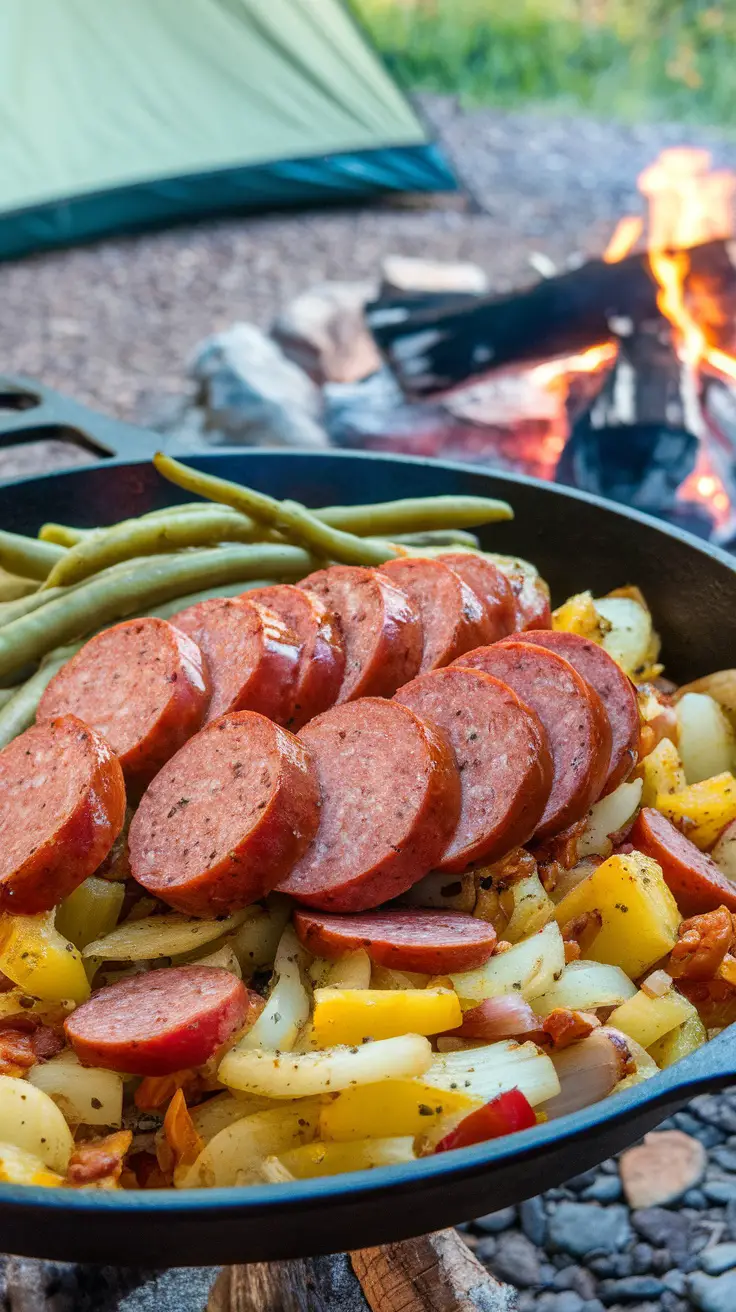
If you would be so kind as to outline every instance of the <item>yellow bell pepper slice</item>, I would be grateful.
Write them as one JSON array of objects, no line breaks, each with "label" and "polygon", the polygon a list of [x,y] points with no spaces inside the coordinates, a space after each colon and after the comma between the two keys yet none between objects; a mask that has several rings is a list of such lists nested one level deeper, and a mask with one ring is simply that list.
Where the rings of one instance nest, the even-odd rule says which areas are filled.
[{"label": "yellow bell pepper slice", "polygon": [[54,911],[29,916],[3,914],[0,918],[0,970],[18,986],[34,997],[49,1001],[60,1002],[68,999],[80,1004],[90,996],[90,986],[78,949],[58,932],[54,923]]},{"label": "yellow bell pepper slice", "polygon": [[555,918],[561,927],[584,912],[597,911],[602,919],[601,928],[583,955],[589,959],[618,966],[631,978],[636,979],[671,950],[676,940],[681,917],[674,898],[666,884],[660,866],[636,851],[628,855],[613,855],[596,868],[558,903]]},{"label": "yellow bell pepper slice", "polygon": [[344,1172],[368,1169],[379,1166],[396,1164],[414,1160],[413,1138],[409,1137],[367,1139],[343,1143],[325,1143],[315,1142],[280,1153],[278,1160],[292,1178],[301,1179],[340,1174]]},{"label": "yellow bell pepper slice", "polygon": [[318,1047],[359,1044],[368,1039],[386,1039],[408,1034],[430,1035],[461,1026],[462,1016],[458,995],[447,989],[404,990],[342,989],[317,988],[314,993],[315,1002],[311,1034],[312,1043]]},{"label": "yellow bell pepper slice", "polygon": [[482,1100],[462,1092],[439,1088],[417,1080],[398,1080],[346,1089],[321,1109],[319,1125],[319,1139],[344,1142],[383,1136],[421,1135],[446,1115],[457,1112],[467,1113],[482,1105]]},{"label": "yellow bell pepper slice", "polygon": [[700,1047],[707,1041],[707,1029],[695,1010],[682,1024],[659,1039],[648,1048],[649,1055],[656,1061],[658,1066],[662,1069],[674,1064]]},{"label": "yellow bell pepper slice", "polygon": [[56,926],[60,933],[81,950],[94,940],[106,936],[116,927],[125,896],[124,884],[90,876],[60,903],[56,916]]},{"label": "yellow bell pepper slice", "polygon": [[723,829],[736,818],[736,778],[729,772],[723,772],[671,794],[657,794],[656,808],[683,831],[690,840],[703,851],[712,846]]},{"label": "yellow bell pepper slice", "polygon": [[653,997],[641,990],[616,1008],[608,1019],[607,1024],[621,1031],[647,1049],[664,1036],[693,1017],[697,1018],[697,1011],[687,999],[672,986],[664,995]]},{"label": "yellow bell pepper slice", "polygon": [[31,1153],[9,1143],[0,1143],[0,1181],[13,1184],[34,1185],[45,1187],[57,1187],[63,1185],[63,1177],[45,1166],[42,1160]]}]

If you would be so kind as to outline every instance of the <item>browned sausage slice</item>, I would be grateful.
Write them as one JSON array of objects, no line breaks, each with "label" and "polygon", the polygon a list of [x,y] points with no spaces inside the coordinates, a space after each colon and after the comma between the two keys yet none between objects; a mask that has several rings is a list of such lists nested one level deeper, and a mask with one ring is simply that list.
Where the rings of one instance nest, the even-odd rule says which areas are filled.
[{"label": "browned sausage slice", "polygon": [[461,871],[473,863],[491,861],[529,840],[536,830],[546,806],[552,782],[552,760],[544,730],[536,714],[507,685],[485,673],[457,666],[420,676],[399,691],[395,698],[440,727],[453,748],[461,779],[461,812],[457,827],[436,867],[442,870]]},{"label": "browned sausage slice", "polygon": [[460,804],[460,782],[450,747],[440,732],[397,702],[371,698],[336,706],[300,731],[299,739],[311,753],[318,772],[322,803],[317,836],[280,888],[301,902],[328,910],[360,911],[377,906],[407,890],[436,864],[456,826]]},{"label": "browned sausage slice", "polygon": [[192,965],[155,970],[124,979],[97,991],[64,1021],[67,1038],[82,1064],[137,1075],[163,1075],[204,1065],[258,1009],[255,998],[236,976],[222,968]]},{"label": "browned sausage slice", "polygon": [[295,586],[284,584],[250,590],[244,597],[265,607],[278,616],[297,637],[301,645],[301,649],[294,693],[294,703],[291,717],[286,726],[295,732],[307,722],[333,705],[338,697],[345,670],[345,653],[336,618],[327,608],[317,595]]},{"label": "browned sausage slice", "polygon": [[49,910],[96,869],[106,857],[123,825],[125,813],[125,791],[120,763],[105,740],[75,716],[65,715],[32,727],[8,744],[0,753],[0,910],[28,914]]},{"label": "browned sausage slice", "polygon": [[628,838],[634,849],[653,859],[661,866],[665,880],[674,896],[680,910],[686,917],[713,910],[724,904],[730,910],[736,912],[736,885],[723,874],[711,857],[701,851],[664,816],[653,808],[645,807],[641,811]]},{"label": "browned sausage slice", "polygon": [[549,590],[543,578],[528,573],[511,571],[508,576],[515,602],[515,628],[519,631],[551,628],[552,620]]},{"label": "browned sausage slice", "polygon": [[420,672],[426,672],[446,665],[463,653],[493,641],[497,635],[480,600],[453,568],[439,560],[426,557],[406,557],[388,561],[381,568],[381,573],[406,595],[419,614],[423,633],[423,646]]},{"label": "browned sausage slice", "polygon": [[215,720],[183,747],[150,784],[130,825],[129,856],[132,876],[148,890],[177,909],[191,915],[211,917],[244,907],[268,893],[286,874],[316,833],[319,811],[318,783],[306,746],[287,731],[255,712],[240,712]]},{"label": "browned sausage slice", "polygon": [[214,598],[196,604],[173,616],[171,622],[193,639],[203,651],[212,688],[212,694],[206,718],[208,722],[228,713],[243,710],[255,710],[284,725],[292,716],[301,644],[298,638],[275,613],[245,598]]},{"label": "browned sausage slice", "polygon": [[293,922],[300,940],[314,955],[334,959],[360,948],[364,948],[373,962],[393,969],[433,974],[475,969],[492,955],[497,937],[493,926],[466,913],[418,909],[367,913],[360,915],[335,915],[296,910]]},{"label": "browned sausage slice", "polygon": [[39,722],[67,712],[75,715],[102,734],[118,756],[127,780],[142,788],[156,772],[202,724],[210,694],[210,690],[200,650],[192,640],[164,619],[142,618],[123,622],[93,637],[52,679],[41,699],[37,717]]},{"label": "browned sausage slice", "polygon": [[635,690],[631,681],[612,657],[599,645],[577,634],[549,629],[532,631],[519,636],[519,640],[527,640],[554,652],[566,659],[597,693],[603,703],[611,725],[612,741],[608,775],[603,792],[607,795],[628,778],[637,761],[639,737],[639,714]]},{"label": "browned sausage slice", "polygon": [[484,641],[491,643],[517,629],[515,600],[511,584],[500,568],[488,558],[474,552],[447,552],[437,558],[455,570],[478,597],[485,608],[490,636]]},{"label": "browned sausage slice", "polygon": [[585,815],[600,795],[607,777],[611,743],[611,727],[600,699],[590,686],[565,659],[553,652],[530,643],[507,638],[460,658],[456,665],[472,667],[493,675],[509,685],[525,703],[536,712],[546,732],[553,761],[552,791],[535,834],[541,838],[557,833]]},{"label": "browned sausage slice", "polygon": [[422,631],[419,616],[404,593],[398,590],[381,571],[361,567],[334,566],[312,574],[303,580],[300,586],[317,595],[337,617],[345,649],[345,674],[338,698],[340,703],[364,696],[391,696],[396,689],[418,673],[422,656]]}]

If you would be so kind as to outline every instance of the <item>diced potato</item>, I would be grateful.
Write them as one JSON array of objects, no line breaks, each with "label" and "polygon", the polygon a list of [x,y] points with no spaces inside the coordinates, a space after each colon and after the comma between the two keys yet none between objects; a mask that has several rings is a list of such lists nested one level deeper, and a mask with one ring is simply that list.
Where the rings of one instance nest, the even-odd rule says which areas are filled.
[{"label": "diced potato", "polygon": [[22,989],[34,996],[47,1001],[58,1002],[69,1000],[78,1003],[85,1002],[91,993],[80,952],[55,929],[53,911],[30,916],[0,915],[0,970]]},{"label": "diced potato", "polygon": [[637,596],[625,595],[613,595],[594,600],[595,608],[611,626],[608,632],[603,636],[602,645],[631,678],[640,681],[648,675],[659,653],[659,640],[654,631],[651,615],[639,593]]},{"label": "diced potato", "polygon": [[216,920],[205,920],[173,912],[125,922],[105,936],[89,942],[83,950],[83,957],[115,961],[146,961],[192,953],[220,938],[242,924],[251,914],[252,908],[246,908],[228,917]]},{"label": "diced potato", "polygon": [[681,918],[674,898],[657,863],[637,852],[627,855],[613,855],[596,868],[563,898],[556,908],[556,921],[561,927],[584,912],[597,911],[602,918],[602,927],[584,954],[586,958],[618,966],[631,978],[637,978],[671,950],[677,938],[677,931]]},{"label": "diced potato", "polygon": [[124,885],[94,876],[90,876],[60,903],[56,913],[56,927],[62,935],[81,950],[95,939],[109,934],[117,923],[125,896]]},{"label": "diced potato", "polygon": [[218,1079],[229,1087],[273,1098],[291,1099],[338,1091],[352,1086],[423,1075],[432,1062],[432,1051],[428,1040],[423,1036],[408,1034],[402,1036],[368,1043],[358,1047],[341,1047],[300,1054],[286,1054],[272,1051],[246,1050],[238,1046],[226,1054],[218,1070]]},{"label": "diced potato", "polygon": [[689,693],[701,693],[710,696],[720,705],[733,727],[736,729],[736,669],[727,669],[710,674],[680,687],[676,695],[677,700]]},{"label": "diced potato", "polygon": [[670,738],[662,738],[656,746],[639,764],[643,782],[643,788],[640,801],[642,806],[655,807],[658,795],[676,793],[687,787],[684,768],[677,748]]},{"label": "diced potato", "polygon": [[532,1042],[518,1043],[510,1039],[461,1051],[437,1054],[425,1075],[425,1083],[443,1089],[462,1092],[486,1102],[502,1092],[518,1087],[533,1107],[558,1094],[560,1090],[559,1081],[552,1061]]},{"label": "diced potato", "polygon": [[363,1139],[359,1141],[322,1143],[314,1142],[279,1154],[279,1161],[293,1178],[300,1179],[336,1175],[341,1173],[397,1164],[415,1160],[413,1139],[410,1135],[392,1138]]},{"label": "diced potato", "polygon": [[736,742],[733,729],[722,708],[712,697],[697,693],[687,693],[676,703],[676,712],[679,728],[679,750],[688,784],[694,784],[733,769],[736,755]]},{"label": "diced potato", "polygon": [[475,885],[473,875],[452,875],[432,871],[409,889],[400,899],[402,904],[427,908],[456,910],[472,913],[475,905]]},{"label": "diced potato", "polygon": [[290,1051],[309,1017],[310,1007],[310,997],[304,979],[304,971],[308,955],[300,943],[292,926],[288,924],[283,932],[276,954],[271,990],[265,1006],[255,1023],[239,1042],[237,1046],[238,1050],[259,1049]]},{"label": "diced potato", "polygon": [[683,829],[688,838],[703,851],[709,849],[723,831],[736,817],[736,778],[729,772],[725,772],[691,785],[677,793],[657,795],[656,807],[678,827]]},{"label": "diced potato", "polygon": [[370,989],[372,964],[366,949],[358,949],[347,954],[339,960],[329,963],[330,968],[327,973],[325,981],[325,987],[337,989]]},{"label": "diced potato", "polygon": [[539,931],[554,918],[554,905],[536,873],[516,881],[501,895],[502,907],[507,897],[511,905],[510,917],[503,930],[503,938],[512,943],[517,943]]},{"label": "diced potato", "polygon": [[426,987],[431,979],[431,975],[415,972],[404,972],[372,963],[370,987],[374,989],[381,989],[404,990],[411,988],[422,989]]},{"label": "diced potato", "polygon": [[237,1096],[227,1091],[189,1109],[192,1121],[196,1131],[206,1143],[222,1130],[242,1119],[258,1112],[274,1109],[276,1105],[271,1099],[241,1094]]},{"label": "diced potato", "polygon": [[480,1100],[462,1092],[437,1088],[418,1080],[395,1080],[388,1083],[378,1083],[344,1090],[322,1108],[319,1123],[319,1138],[323,1140],[349,1141],[372,1137],[422,1134],[442,1116],[455,1111],[468,1112],[481,1105]]},{"label": "diced potato", "polygon": [[516,944],[504,953],[492,956],[480,967],[472,971],[451,974],[450,979],[461,1001],[469,1006],[488,998],[500,996],[513,990],[517,992],[527,1001],[547,991],[554,979],[561,974],[565,964],[564,945],[557,922],[551,921],[544,929]]},{"label": "diced potato", "polygon": [[320,1048],[358,1044],[370,1039],[387,1039],[406,1034],[430,1035],[458,1027],[462,1022],[460,1003],[455,993],[445,989],[374,990],[370,989],[357,990],[324,988],[315,990],[315,1004],[312,1025],[312,1041]]},{"label": "diced potato", "polygon": [[319,1110],[318,1100],[311,1100],[309,1106],[304,1102],[289,1104],[243,1117],[220,1131],[207,1143],[192,1166],[176,1175],[175,1185],[180,1188],[196,1188],[230,1186],[247,1179],[265,1157],[279,1154],[311,1140],[316,1132]]},{"label": "diced potato", "polygon": [[736,821],[732,821],[721,834],[711,850],[710,854],[721,870],[729,879],[736,881]]},{"label": "diced potato", "polygon": [[616,834],[631,820],[640,804],[643,786],[642,779],[634,779],[623,783],[611,793],[595,804],[589,812],[585,829],[578,842],[578,855],[580,859],[593,855],[609,856],[613,847],[611,836]]},{"label": "diced potato", "polygon": [[598,644],[602,643],[605,636],[613,626],[604,617],[597,608],[590,591],[569,597],[552,615],[552,629],[565,631],[580,635]]},{"label": "diced potato", "polygon": [[39,1158],[49,1169],[64,1174],[74,1147],[72,1135],[60,1110],[48,1095],[24,1080],[0,1074],[0,1124],[3,1140]]},{"label": "diced potato", "polygon": [[636,994],[636,987],[628,977],[618,966],[600,963],[596,961],[578,960],[567,965],[559,980],[555,981],[549,990],[533,1000],[533,1009],[539,1016],[545,1016],[558,1007],[576,1010],[594,1010],[599,1007],[617,1006]]},{"label": "diced potato", "polygon": [[655,1060],[659,1068],[664,1069],[693,1052],[707,1041],[707,1030],[694,1008],[692,1013],[683,1023],[660,1038],[648,1048],[649,1055]]},{"label": "diced potato", "polygon": [[119,1127],[122,1122],[123,1078],[118,1074],[108,1070],[83,1067],[71,1051],[66,1050],[49,1060],[35,1065],[29,1072],[28,1081],[50,1097],[70,1124]]},{"label": "diced potato", "polygon": [[63,1185],[63,1176],[53,1171],[49,1170],[41,1158],[10,1143],[0,1142],[0,1182],[13,1184],[34,1185],[45,1187],[57,1187]]},{"label": "diced potato", "polygon": [[673,986],[660,996],[652,997],[640,989],[636,994],[614,1010],[608,1019],[608,1024],[619,1030],[647,1049],[658,1040],[697,1014],[691,1003]]},{"label": "diced potato", "polygon": [[35,1016],[44,1023],[56,1026],[63,1022],[66,1016],[74,1010],[75,1004],[71,999],[62,1000],[58,1002],[32,998],[21,989],[14,987],[4,993],[0,993],[0,1019],[21,1013]]}]

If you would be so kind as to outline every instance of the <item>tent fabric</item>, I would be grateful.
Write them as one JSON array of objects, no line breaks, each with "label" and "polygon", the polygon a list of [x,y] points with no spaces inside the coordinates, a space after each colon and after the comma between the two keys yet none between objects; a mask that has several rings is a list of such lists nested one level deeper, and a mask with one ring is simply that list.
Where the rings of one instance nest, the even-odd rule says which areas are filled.
[{"label": "tent fabric", "polygon": [[383,190],[455,190],[458,184],[416,114],[338,0],[64,0],[4,0],[0,8],[0,255],[87,238],[104,232],[212,212],[371,194]]}]

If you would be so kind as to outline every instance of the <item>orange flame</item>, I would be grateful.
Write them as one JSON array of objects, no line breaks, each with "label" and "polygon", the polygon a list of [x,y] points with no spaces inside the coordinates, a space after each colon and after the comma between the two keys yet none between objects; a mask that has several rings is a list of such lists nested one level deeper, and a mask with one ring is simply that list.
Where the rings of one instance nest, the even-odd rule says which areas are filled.
[{"label": "orange flame", "polygon": [[616,263],[621,261],[634,249],[642,234],[644,226],[644,220],[639,216],[626,216],[619,221],[615,230],[602,257],[605,263]]}]

